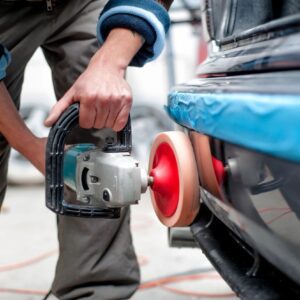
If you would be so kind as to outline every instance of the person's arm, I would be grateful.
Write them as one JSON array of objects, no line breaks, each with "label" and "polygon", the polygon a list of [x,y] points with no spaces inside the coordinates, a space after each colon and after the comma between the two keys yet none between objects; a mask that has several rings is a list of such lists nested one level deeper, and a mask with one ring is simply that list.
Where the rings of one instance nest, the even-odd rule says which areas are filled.
[{"label": "person's arm", "polygon": [[80,102],[80,116],[79,123],[82,128],[100,128],[107,127],[117,131],[121,130],[126,124],[131,106],[132,102],[131,90],[124,77],[126,69],[132,59],[143,44],[143,38],[139,35],[127,29],[118,28],[111,31],[105,43],[95,54],[92,58],[87,68],[63,97],[58,102],[53,108],[44,125],[52,126],[56,121],[62,112],[70,105],[75,102]]},{"label": "person's arm", "polygon": [[[80,112],[79,123],[82,128],[101,128],[106,127],[111,128],[116,131],[120,131],[126,124],[132,103],[132,97],[131,90],[125,79],[125,72],[130,63],[134,65],[141,66],[145,63],[156,58],[163,49],[164,36],[169,26],[169,19],[166,11],[170,6],[173,0],[158,0],[159,5],[153,1],[132,1],[116,0],[114,1],[109,1],[106,7],[100,16],[97,29],[98,39],[103,45],[92,58],[85,72],[81,75],[67,92],[57,103],[53,108],[49,116],[45,122],[45,126],[52,126],[64,110],[70,105],[75,102],[80,102]],[[135,61],[134,58],[139,51],[141,54]],[[114,11],[116,15],[110,14]]]},{"label": "person's arm", "polygon": [[37,138],[27,127],[17,111],[7,90],[3,82],[1,80],[0,85],[0,132],[7,140],[11,146],[23,155],[33,163],[33,164],[40,172],[45,173],[45,149],[46,139],[41,138]]}]

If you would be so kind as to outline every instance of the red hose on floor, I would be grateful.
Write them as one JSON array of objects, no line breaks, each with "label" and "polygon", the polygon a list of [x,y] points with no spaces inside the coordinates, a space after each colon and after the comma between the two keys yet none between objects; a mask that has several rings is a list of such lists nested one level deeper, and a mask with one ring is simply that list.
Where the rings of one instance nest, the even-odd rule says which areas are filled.
[{"label": "red hose on floor", "polygon": [[22,262],[5,265],[0,266],[0,272],[5,272],[14,270],[26,267],[39,262],[57,253],[58,250],[56,249],[52,249],[54,250],[51,250],[29,259]]},{"label": "red hose on floor", "polygon": [[178,294],[188,296],[200,297],[213,298],[231,298],[235,296],[236,296],[233,292],[227,293],[211,293],[197,292],[193,292],[181,289],[165,286],[161,286],[162,289]]},{"label": "red hose on floor", "polygon": [[20,289],[12,288],[0,288],[0,293],[9,293],[25,295],[30,295],[45,296],[48,292],[49,291],[35,290]]},{"label": "red hose on floor", "polygon": [[[173,293],[184,295],[194,296],[198,297],[217,298],[233,297],[236,294],[232,293],[216,294],[197,292],[193,292],[175,288],[167,286],[169,284],[186,281],[206,279],[215,280],[221,279],[220,275],[215,272],[208,272],[204,273],[194,274],[168,276],[158,279],[142,283],[139,288],[141,290],[149,289],[153,288],[158,287]],[[0,272],[6,272],[26,267],[34,264],[46,259],[51,256],[57,253],[57,249],[53,249],[42,254],[29,259],[22,262],[0,266]],[[44,296],[49,292],[42,290],[21,289],[17,288],[0,288],[0,293],[10,293],[14,294],[29,295]],[[146,264],[148,261],[146,257],[139,257],[140,265]]]},{"label": "red hose on floor", "polygon": [[170,276],[147,282],[141,284],[139,289],[141,290],[158,287],[168,291],[174,293],[182,295],[199,297],[216,298],[224,298],[233,297],[236,295],[232,292],[226,293],[213,293],[197,292],[193,292],[181,289],[179,289],[167,286],[167,284],[178,282],[188,281],[195,280],[211,279],[216,280],[221,278],[219,274],[215,272],[208,272],[210,273],[205,273],[188,275]]}]

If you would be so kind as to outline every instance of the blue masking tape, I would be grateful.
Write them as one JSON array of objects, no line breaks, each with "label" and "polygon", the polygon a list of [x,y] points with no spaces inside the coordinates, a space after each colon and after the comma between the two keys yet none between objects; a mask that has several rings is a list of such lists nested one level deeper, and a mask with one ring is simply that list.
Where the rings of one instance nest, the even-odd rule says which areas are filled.
[{"label": "blue masking tape", "polygon": [[173,120],[181,125],[216,138],[251,149],[285,159],[300,162],[300,95],[241,93],[220,93],[216,94],[206,93],[200,93],[198,94],[178,92],[174,91],[169,96],[167,110],[170,116]]}]

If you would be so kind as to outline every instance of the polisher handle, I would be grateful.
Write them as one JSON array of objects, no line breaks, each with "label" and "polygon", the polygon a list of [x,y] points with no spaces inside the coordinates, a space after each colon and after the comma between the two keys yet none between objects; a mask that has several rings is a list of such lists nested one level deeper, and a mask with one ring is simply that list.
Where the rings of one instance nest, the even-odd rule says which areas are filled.
[{"label": "polisher handle", "polygon": [[[97,217],[104,218],[118,218],[120,215],[120,208],[107,208],[91,206],[84,204],[73,204],[69,203],[64,200],[64,180],[63,175],[64,149],[67,136],[73,128],[79,124],[79,104],[77,103],[70,106],[60,117],[56,123],[51,129],[48,138],[46,150],[46,206],[55,213],[63,215],[83,217],[93,218]],[[106,146],[104,151],[109,152],[131,152],[131,130],[130,117],[127,124],[123,130],[117,134],[117,141],[115,144]]]}]

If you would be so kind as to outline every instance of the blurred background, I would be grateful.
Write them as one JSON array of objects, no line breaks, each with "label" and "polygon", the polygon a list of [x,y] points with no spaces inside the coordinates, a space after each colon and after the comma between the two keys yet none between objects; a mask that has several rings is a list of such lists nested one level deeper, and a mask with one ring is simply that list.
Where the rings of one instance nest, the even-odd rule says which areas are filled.
[{"label": "blurred background", "polygon": [[[0,265],[0,299],[42,299],[49,289],[54,273],[58,247],[56,235],[55,215],[44,206],[44,179],[18,152],[12,151],[8,177],[10,183],[0,218],[0,242],[1,246]],[[178,1],[173,6],[171,15],[173,23],[167,41],[166,49],[159,59],[141,69],[130,67],[127,77],[133,92],[134,105],[131,113],[133,136],[133,155],[146,166],[151,143],[158,132],[172,129],[173,125],[164,111],[164,106],[168,92],[174,84],[193,78],[198,61],[201,27],[199,23],[199,0]],[[149,195],[145,194],[139,206],[132,207],[132,230],[134,242],[142,273],[142,284],[140,289],[132,299],[235,299],[234,295],[212,267],[199,248],[169,248],[167,230],[158,220],[153,211]],[[55,100],[51,79],[51,74],[41,51],[39,49],[32,58],[26,70],[22,96],[21,114],[29,127],[37,136],[48,136],[48,129],[43,126],[43,122]]]}]

